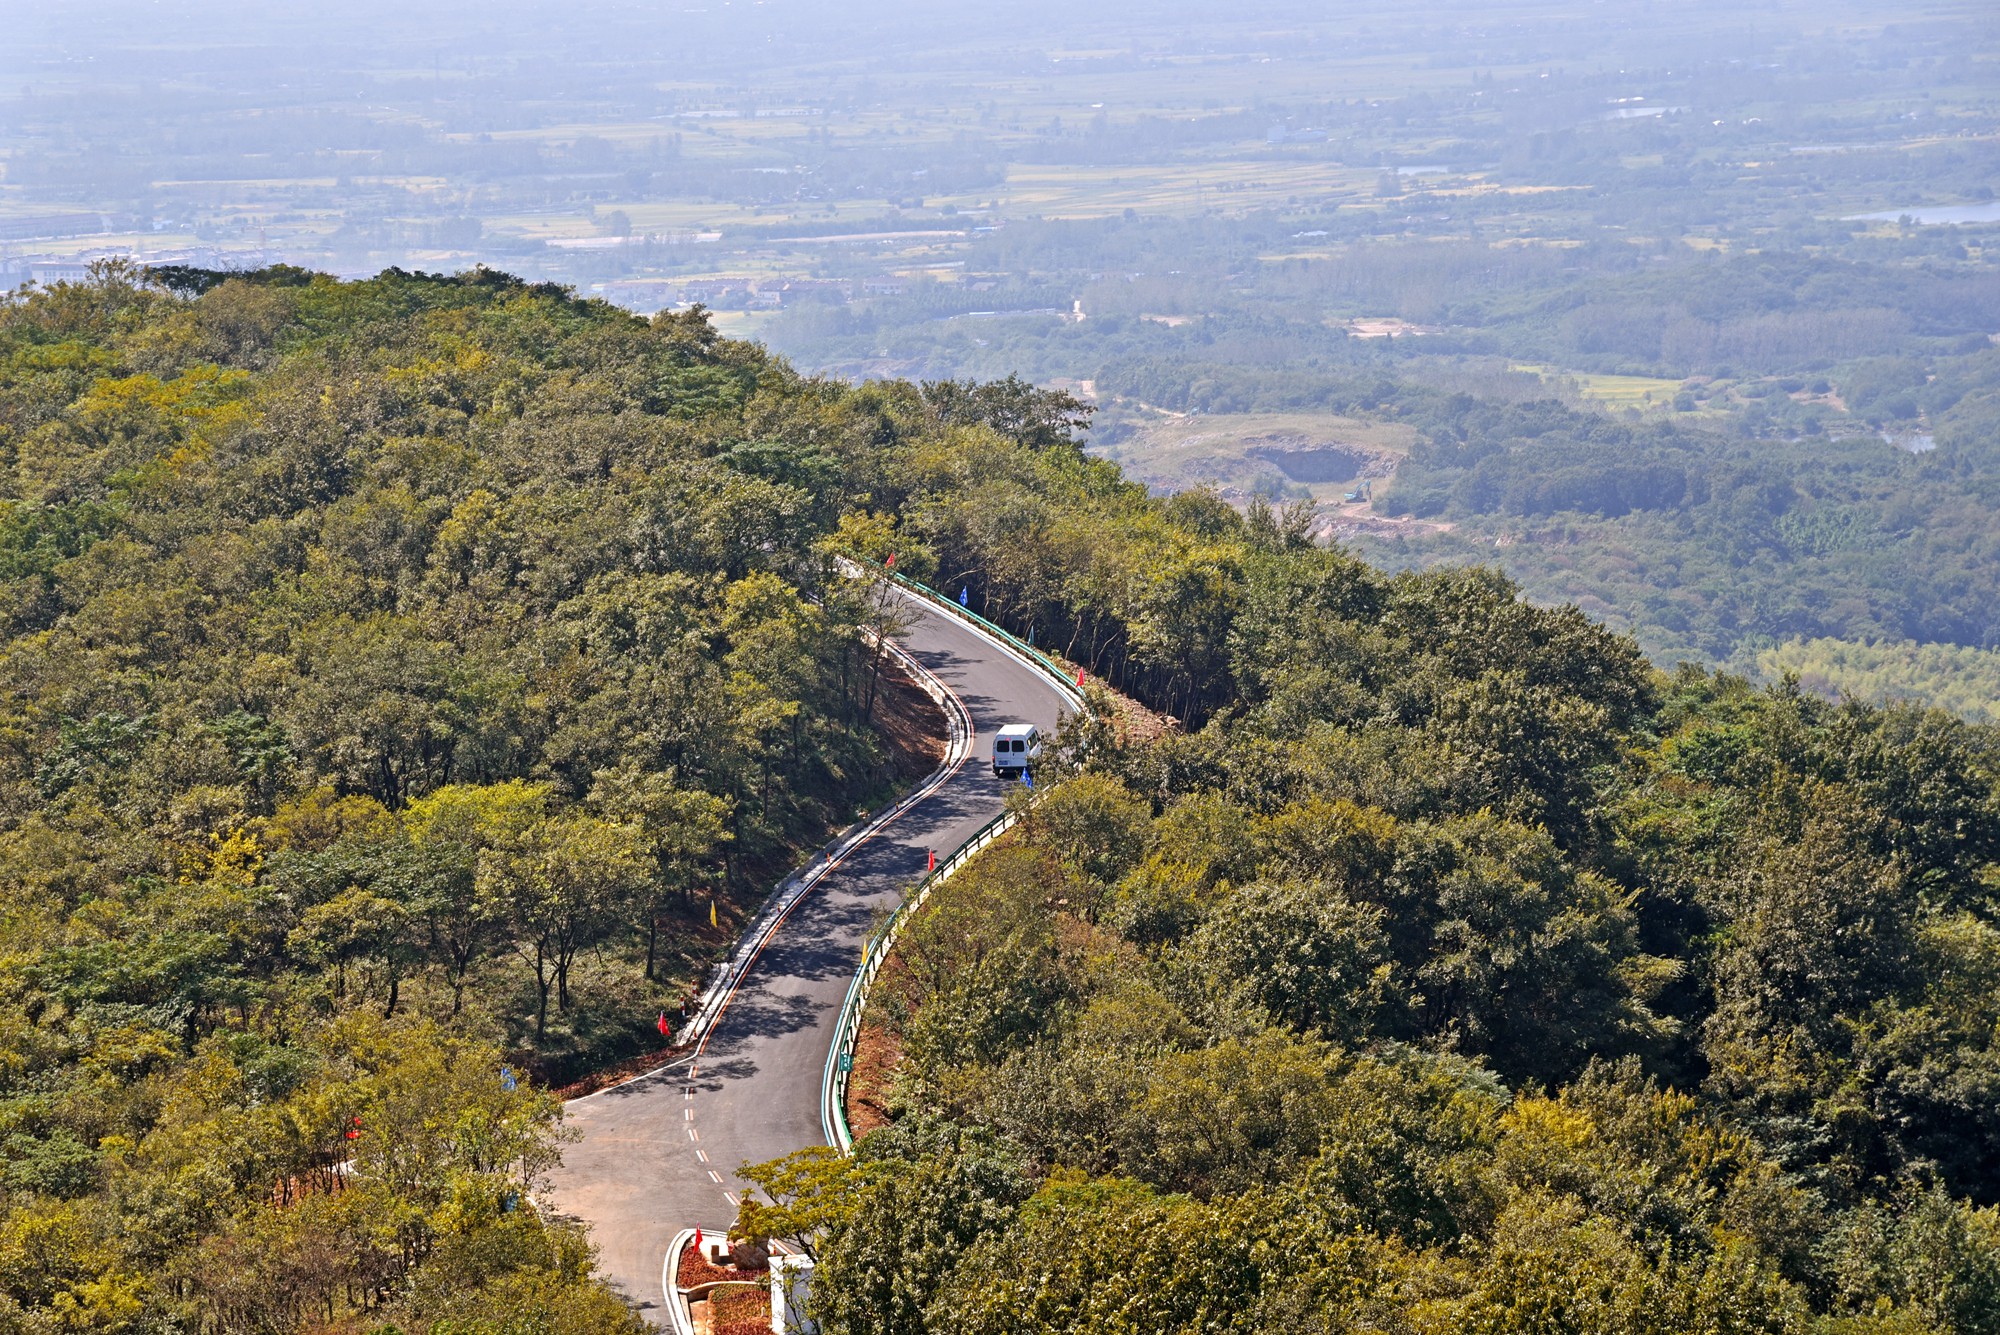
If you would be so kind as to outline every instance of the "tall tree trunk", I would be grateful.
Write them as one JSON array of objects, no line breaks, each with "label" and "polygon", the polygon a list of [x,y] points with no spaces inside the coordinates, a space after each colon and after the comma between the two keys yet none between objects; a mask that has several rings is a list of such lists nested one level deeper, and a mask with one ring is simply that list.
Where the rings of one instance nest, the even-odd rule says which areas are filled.
[{"label": "tall tree trunk", "polygon": [[870,663],[870,672],[863,715],[864,722],[872,723],[877,691],[882,669],[882,663],[885,653],[884,641],[882,637],[877,637]]},{"label": "tall tree trunk", "polygon": [[549,981],[547,973],[545,948],[542,942],[538,941],[536,947],[535,964],[538,989],[538,1001],[536,1021],[536,1034],[538,1039],[545,1037],[549,994]]}]

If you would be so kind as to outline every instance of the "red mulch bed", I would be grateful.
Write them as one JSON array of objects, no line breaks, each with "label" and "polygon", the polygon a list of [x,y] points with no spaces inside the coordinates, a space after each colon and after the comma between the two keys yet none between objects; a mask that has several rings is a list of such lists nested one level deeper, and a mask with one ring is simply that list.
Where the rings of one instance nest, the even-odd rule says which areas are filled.
[{"label": "red mulch bed", "polygon": [[753,1290],[737,1290],[713,1294],[709,1300],[715,1335],[768,1335],[771,1328],[770,1294],[766,1287]]},{"label": "red mulch bed", "polygon": [[[872,1018],[864,1016],[854,1055],[854,1062],[847,1091],[846,1112],[851,1132],[857,1138],[888,1124],[887,1095],[894,1069],[902,1055],[902,1040]],[[900,961],[893,955],[889,965],[894,966]]]},{"label": "red mulch bed", "polygon": [[943,760],[947,751],[948,723],[935,701],[891,659],[884,663],[876,704],[875,727],[888,748],[899,780],[908,784],[930,774]]},{"label": "red mulch bed", "polygon": [[768,1270],[752,1271],[718,1267],[709,1263],[690,1242],[682,1252],[676,1274],[678,1285],[684,1289],[718,1281],[768,1282]]}]

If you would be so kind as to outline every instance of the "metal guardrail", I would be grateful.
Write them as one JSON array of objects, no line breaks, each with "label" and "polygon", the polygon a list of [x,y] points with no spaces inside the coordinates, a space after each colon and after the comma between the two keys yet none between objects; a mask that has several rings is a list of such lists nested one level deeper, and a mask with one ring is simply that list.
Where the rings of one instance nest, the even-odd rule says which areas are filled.
[{"label": "metal guardrail", "polygon": [[[869,942],[842,1004],[822,1079],[822,1126],[827,1143],[848,1154],[853,1150],[853,1137],[846,1115],[846,1095],[868,995],[904,924],[919,910],[933,889],[965,866],[971,858],[1001,837],[1015,823],[1016,815],[1005,812],[981,828],[926,877]],[[1068,675],[1044,652],[950,598],[874,562],[856,556],[854,564],[884,576],[912,594],[973,625],[976,630],[1034,670],[1047,677],[1077,713],[1089,713],[1089,702]]]},{"label": "metal guardrail", "polygon": [[851,1154],[854,1140],[845,1114],[845,1100],[868,993],[894,945],[902,926],[920,909],[933,889],[965,866],[971,858],[1001,837],[1017,821],[1014,813],[1004,813],[988,823],[927,876],[868,943],[859,966],[844,999],[823,1078],[822,1126],[829,1144]]},{"label": "metal guardrail", "polygon": [[1028,666],[1050,678],[1068,703],[1079,713],[1088,711],[1089,705],[1082,692],[1067,672],[1042,650],[942,593],[866,558],[850,557],[854,564],[886,577],[897,585],[930,602],[998,640]]}]

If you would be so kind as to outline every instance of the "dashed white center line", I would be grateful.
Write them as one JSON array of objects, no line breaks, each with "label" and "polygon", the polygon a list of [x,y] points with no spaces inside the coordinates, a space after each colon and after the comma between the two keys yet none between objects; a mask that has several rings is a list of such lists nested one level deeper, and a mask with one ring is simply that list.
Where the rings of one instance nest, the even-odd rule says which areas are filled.
[{"label": "dashed white center line", "polygon": [[700,1162],[705,1163],[710,1161],[705,1151],[697,1150],[696,1156]]},{"label": "dashed white center line", "polygon": [[684,1110],[684,1120],[692,1122],[693,1117],[693,1110],[689,1108]]},{"label": "dashed white center line", "polygon": [[692,1126],[688,1126],[687,1131],[691,1141],[698,1141],[698,1131]]},{"label": "dashed white center line", "polygon": [[741,1202],[735,1194],[727,1192],[723,1192],[725,1197],[733,1207],[740,1207]]},{"label": "dashed white center line", "polygon": [[721,1176],[717,1171],[710,1169],[709,1174],[712,1181],[717,1184],[721,1184],[723,1180]]}]

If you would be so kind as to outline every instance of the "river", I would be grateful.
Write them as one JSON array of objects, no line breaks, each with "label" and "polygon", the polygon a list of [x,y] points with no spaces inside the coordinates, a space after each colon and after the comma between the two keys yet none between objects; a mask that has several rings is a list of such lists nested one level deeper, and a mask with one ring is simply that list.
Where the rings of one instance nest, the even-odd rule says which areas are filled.
[{"label": "river", "polygon": [[2000,200],[1981,203],[1915,207],[1897,210],[1888,210],[1848,216],[1845,221],[1897,221],[1907,216],[1919,225],[1949,225],[2000,222]]}]

